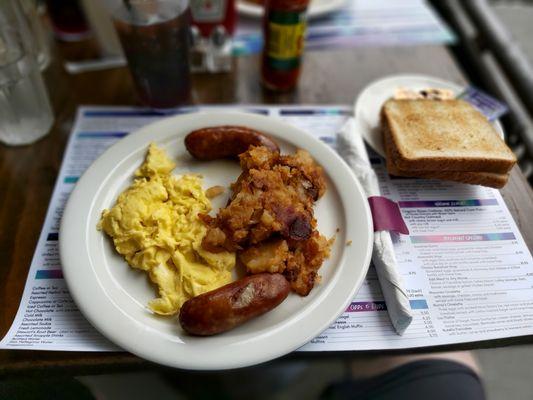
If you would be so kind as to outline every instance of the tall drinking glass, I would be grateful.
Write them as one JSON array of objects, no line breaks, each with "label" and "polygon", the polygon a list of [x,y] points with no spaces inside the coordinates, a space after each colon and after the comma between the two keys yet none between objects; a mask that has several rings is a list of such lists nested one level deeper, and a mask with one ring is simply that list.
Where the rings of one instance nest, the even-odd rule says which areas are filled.
[{"label": "tall drinking glass", "polygon": [[10,145],[20,145],[32,143],[47,134],[53,122],[53,114],[33,49],[29,45],[27,38],[30,31],[23,18],[17,0],[0,0],[0,141]]},{"label": "tall drinking glass", "polygon": [[41,71],[45,70],[51,60],[50,39],[47,31],[43,23],[42,17],[39,12],[36,0],[19,0],[22,8],[25,21],[29,28],[30,32],[30,36],[29,38],[34,51],[35,56]]},{"label": "tall drinking glass", "polygon": [[189,0],[124,0],[113,13],[114,22],[135,84],[142,102],[151,107],[157,109],[171,108],[191,101],[191,88],[189,64],[189,35],[190,23]]}]

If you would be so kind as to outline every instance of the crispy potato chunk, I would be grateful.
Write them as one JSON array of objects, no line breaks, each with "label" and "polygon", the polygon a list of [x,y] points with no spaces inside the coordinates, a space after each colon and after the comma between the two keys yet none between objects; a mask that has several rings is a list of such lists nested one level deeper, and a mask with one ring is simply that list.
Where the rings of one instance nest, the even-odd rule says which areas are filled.
[{"label": "crispy potato chunk", "polygon": [[254,274],[265,272],[274,273],[282,273],[286,267],[286,262],[289,256],[289,249],[286,241],[281,239],[264,242],[256,246],[251,247],[242,252],[238,256],[240,261],[246,266],[247,272]]}]

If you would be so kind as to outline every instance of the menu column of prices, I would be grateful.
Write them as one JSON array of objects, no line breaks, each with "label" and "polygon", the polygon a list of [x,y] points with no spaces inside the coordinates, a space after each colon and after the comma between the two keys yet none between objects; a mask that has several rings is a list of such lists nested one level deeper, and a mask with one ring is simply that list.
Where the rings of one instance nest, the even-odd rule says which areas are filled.
[{"label": "menu column of prices", "polygon": [[396,244],[401,263],[407,270],[409,265],[414,266],[419,270],[414,274],[425,288],[422,292],[432,310],[431,315],[439,336],[448,337],[459,341],[483,335],[489,337],[499,335],[511,336],[520,334],[521,329],[531,329],[533,325],[533,300],[532,296],[533,280],[531,257],[498,191],[485,188],[462,185],[462,191],[450,187],[444,191],[436,191],[432,196],[415,194],[417,181],[411,181],[395,185],[401,211],[410,229],[410,237],[399,237]]}]

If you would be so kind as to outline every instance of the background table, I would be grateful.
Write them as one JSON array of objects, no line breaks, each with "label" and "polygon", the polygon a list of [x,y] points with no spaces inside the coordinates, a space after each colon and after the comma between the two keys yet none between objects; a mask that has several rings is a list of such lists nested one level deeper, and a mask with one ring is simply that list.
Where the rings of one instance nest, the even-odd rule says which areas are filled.
[{"label": "background table", "polygon": [[[77,106],[82,105],[135,105],[137,101],[127,69],[123,68],[70,76],[65,73],[57,60],[46,72],[47,85],[54,105],[56,120],[51,132],[47,137],[32,145],[18,148],[0,145],[0,292],[0,336],[5,335],[17,311],[32,257],[43,223]],[[194,75],[194,101],[199,104],[352,104],[357,94],[371,81],[390,74],[403,73],[424,73],[463,84],[465,80],[446,48],[441,46],[418,46],[414,47],[370,47],[347,50],[311,52],[306,54],[303,72],[298,89],[294,93],[278,95],[264,92],[259,83],[259,60],[256,56],[235,59],[234,73],[215,75]],[[88,353],[0,350],[0,376],[21,374],[62,373],[77,374],[143,367],[148,363],[128,353]],[[517,167],[511,173],[511,180],[501,192],[529,247],[533,248],[533,193]],[[298,357],[316,357],[316,354],[302,355]]]}]

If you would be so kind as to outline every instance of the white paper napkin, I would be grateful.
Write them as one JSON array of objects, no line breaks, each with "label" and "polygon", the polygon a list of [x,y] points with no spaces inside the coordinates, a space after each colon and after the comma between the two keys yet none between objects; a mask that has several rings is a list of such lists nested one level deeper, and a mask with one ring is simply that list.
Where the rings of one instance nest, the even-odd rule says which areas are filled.
[{"label": "white paper napkin", "polygon": [[[386,231],[374,232],[374,242],[372,260],[375,267],[391,321],[398,334],[402,335],[410,324],[413,318],[407,294],[401,277],[398,270],[390,233]],[[358,178],[365,191],[367,197],[374,196],[380,196],[379,184],[375,173],[371,166],[369,159],[362,137],[356,129],[356,121],[350,117],[343,126],[337,136],[338,150],[340,154]]]}]

